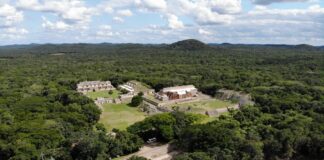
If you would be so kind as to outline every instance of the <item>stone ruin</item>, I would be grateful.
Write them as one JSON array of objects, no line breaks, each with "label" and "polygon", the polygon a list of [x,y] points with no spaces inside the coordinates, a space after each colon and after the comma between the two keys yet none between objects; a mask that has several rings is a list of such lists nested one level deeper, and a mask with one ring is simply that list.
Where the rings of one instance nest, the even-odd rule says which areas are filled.
[{"label": "stone ruin", "polygon": [[141,110],[149,115],[152,115],[165,112],[171,112],[173,111],[169,109],[169,108],[161,106],[158,106],[145,101],[143,101],[143,103],[140,107]]},{"label": "stone ruin", "polygon": [[250,94],[247,94],[242,92],[231,90],[223,89],[219,89],[216,94],[216,97],[222,100],[228,100],[233,101],[238,103],[240,107],[243,106],[250,105],[254,105],[254,103]]}]

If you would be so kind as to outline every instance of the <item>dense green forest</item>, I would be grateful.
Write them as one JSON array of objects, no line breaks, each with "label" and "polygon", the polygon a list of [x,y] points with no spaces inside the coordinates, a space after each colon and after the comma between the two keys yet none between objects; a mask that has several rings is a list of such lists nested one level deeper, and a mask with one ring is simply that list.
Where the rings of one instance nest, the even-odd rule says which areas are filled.
[{"label": "dense green forest", "polygon": [[[160,141],[174,143],[183,153],[173,159],[180,160],[213,159],[218,160],[229,159],[324,159],[324,50],[309,46],[282,46],[232,45],[228,44],[208,46],[194,41],[185,41],[169,45],[109,44],[96,44],[28,45],[0,47],[0,159],[22,160],[29,159],[107,159],[135,152],[143,145],[145,139],[149,136],[159,137]],[[145,83],[157,90],[167,86],[187,84],[193,84],[206,94],[215,95],[217,89],[223,88],[241,91],[252,94],[256,106],[245,106],[237,111],[231,111],[229,115],[221,116],[218,120],[205,124],[195,124],[197,117],[178,112],[162,114],[150,117],[129,127],[126,132],[115,130],[116,136],[108,135],[102,124],[98,123],[101,111],[97,107],[92,100],[75,91],[77,82],[87,80],[110,80],[114,86],[130,80],[137,80]]]}]

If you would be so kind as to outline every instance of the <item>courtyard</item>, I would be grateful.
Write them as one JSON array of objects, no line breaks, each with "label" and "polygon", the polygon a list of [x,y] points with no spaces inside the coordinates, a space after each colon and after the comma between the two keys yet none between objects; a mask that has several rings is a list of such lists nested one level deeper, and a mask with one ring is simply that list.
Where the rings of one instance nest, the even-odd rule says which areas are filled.
[{"label": "courtyard", "polygon": [[216,110],[222,108],[226,108],[231,106],[234,105],[234,104],[228,101],[224,101],[213,98],[209,99],[203,99],[190,102],[186,102],[178,103],[167,105],[168,108],[173,108],[177,107],[178,110],[187,112],[192,113],[196,113],[205,114],[206,111],[211,111]]}]

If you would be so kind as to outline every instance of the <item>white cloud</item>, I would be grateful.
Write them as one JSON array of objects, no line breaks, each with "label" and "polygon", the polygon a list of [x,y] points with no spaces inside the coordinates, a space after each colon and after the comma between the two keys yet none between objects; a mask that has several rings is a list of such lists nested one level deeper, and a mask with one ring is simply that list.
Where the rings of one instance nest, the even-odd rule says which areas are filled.
[{"label": "white cloud", "polygon": [[133,8],[143,11],[141,10],[157,12],[167,9],[167,4],[166,0],[110,0],[108,1],[104,1],[104,2],[100,4],[98,8],[102,10],[106,10],[106,12],[111,13],[115,10],[118,9],[128,9]]},{"label": "white cloud", "polygon": [[229,24],[234,18],[233,14],[239,13],[241,10],[241,1],[239,0],[228,0],[224,1],[218,0],[198,0],[194,1],[184,0],[177,0],[173,3],[169,3],[169,11],[177,15],[180,14],[193,18],[198,24],[207,25]]},{"label": "white cloud", "polygon": [[8,4],[9,2],[9,0],[0,0],[0,5]]},{"label": "white cloud", "polygon": [[214,11],[221,14],[233,14],[238,13],[240,12],[242,8],[241,4],[241,0],[213,0],[209,1],[209,6],[211,6],[213,12]]},{"label": "white cloud", "polygon": [[203,7],[198,7],[196,10],[195,15],[196,21],[201,24],[211,25],[220,24],[227,24],[231,22],[234,18],[233,16],[229,15],[225,15],[219,14],[215,12],[212,12],[209,8]]},{"label": "white cloud", "polygon": [[196,23],[201,24],[211,25],[220,24],[227,24],[231,22],[234,18],[233,14],[237,14],[242,11],[241,0],[194,0],[196,1],[188,0],[127,0],[111,0],[101,4],[100,7],[112,14],[114,10],[118,10],[117,11],[115,16],[119,17],[124,16],[131,16],[132,14],[130,8],[141,11],[146,11],[145,14],[150,14],[147,12],[155,12],[160,14],[166,16],[170,14],[177,16],[186,16],[193,19]]},{"label": "white cloud", "polygon": [[115,32],[113,31],[111,26],[109,25],[101,25],[100,27],[99,25],[99,29],[96,33],[96,34],[95,38],[98,39],[108,39],[112,37],[113,36],[119,36],[120,34],[119,32]]},{"label": "white cloud", "polygon": [[[24,18],[24,12],[35,11],[44,18],[41,24],[44,28],[53,32],[43,32],[58,39],[63,37],[63,41],[68,41],[76,37],[81,37],[80,40],[86,39],[92,42],[90,38],[101,40],[113,37],[111,40],[117,41],[122,39],[125,42],[136,42],[141,36],[143,42],[161,42],[179,40],[183,38],[197,38],[205,40],[209,42],[215,41],[219,42],[260,43],[264,42],[293,43],[302,42],[317,43],[324,42],[324,21],[324,10],[323,6],[313,4],[319,4],[320,0],[251,0],[254,6],[242,9],[242,0],[101,0],[98,4],[94,5],[82,0],[19,0],[15,1],[5,0],[0,0],[0,37],[8,36],[13,38],[15,33],[18,35],[31,35],[20,28]],[[292,2],[307,2],[301,9],[286,8],[282,8],[275,6],[268,7],[266,6],[273,3]],[[133,20],[126,27],[119,27],[116,22],[121,23],[128,19],[140,17],[142,15],[150,15],[147,17],[163,17],[158,20],[147,19],[141,20],[135,24]],[[106,20],[112,18],[112,27],[108,25],[100,25],[105,24]],[[100,16],[101,21],[97,20],[92,22],[93,16]],[[33,18],[38,17],[33,14],[27,14]],[[141,27],[157,22],[149,27]],[[160,20],[164,21],[166,25],[161,25]],[[120,33],[129,35],[122,37]],[[101,27],[89,28],[98,25]],[[303,7],[311,5],[308,9]],[[139,15],[130,17],[136,13]],[[54,31],[65,31],[64,33]]]},{"label": "white cloud", "polygon": [[78,0],[48,0],[44,1],[34,0],[18,0],[17,5],[18,8],[25,10],[30,10],[42,12],[46,12],[53,13],[58,16],[59,20],[58,21],[54,23],[46,21],[42,25],[53,29],[65,30],[71,27],[78,28],[87,28],[87,26],[90,22],[93,15],[97,15],[98,11],[94,8],[89,7],[85,5],[84,1]]},{"label": "white cloud", "polygon": [[18,0],[17,2],[17,6],[20,8],[34,10],[40,10],[40,5],[38,1],[39,0]]},{"label": "white cloud", "polygon": [[135,1],[138,6],[139,4],[139,6],[144,8],[145,9],[152,11],[159,11],[167,9],[167,2],[164,0],[139,0]]},{"label": "white cloud", "polygon": [[265,7],[257,7],[253,10],[250,11],[246,14],[240,15],[249,19],[246,19],[246,23],[247,22],[252,19],[257,20],[263,21],[267,21],[268,20],[272,22],[276,21],[280,22],[289,22],[310,23],[324,23],[319,19],[324,18],[324,8],[323,8],[318,5],[313,5],[306,9],[272,9]]},{"label": "white cloud", "polygon": [[24,17],[23,13],[21,11],[17,11],[16,8],[8,4],[3,4],[5,5],[0,5],[0,28],[6,27],[10,27],[22,21]]},{"label": "white cloud", "polygon": [[71,29],[73,28],[71,26],[67,24],[63,21],[52,22],[48,20],[44,17],[43,16],[43,20],[42,27],[46,29],[54,30],[65,31]]},{"label": "white cloud", "polygon": [[[218,13],[203,5],[197,5],[196,3],[185,0],[179,0],[185,3],[176,3],[174,7],[169,8],[172,13],[178,13],[173,15],[177,16],[181,15],[181,17],[185,16],[190,17],[196,20],[197,24],[189,25],[180,30],[168,30],[154,25],[145,31],[148,34],[137,34],[140,35],[151,35],[143,39],[149,39],[153,42],[172,42],[187,37],[201,39],[207,42],[212,42],[249,43],[256,43],[295,44],[305,43],[319,45],[324,45],[324,21],[324,8],[319,5],[313,5],[305,9],[283,9],[261,6],[256,7],[247,12],[240,11],[238,12]],[[224,25],[216,25],[219,24],[224,24],[224,21],[228,23]],[[206,26],[201,26],[204,24],[209,24]],[[156,39],[152,39],[153,36]]]},{"label": "white cloud", "polygon": [[324,25],[323,21],[324,17],[324,9],[318,5],[314,5],[310,7],[305,9],[280,9],[268,8],[264,6],[260,7],[261,6],[256,7],[250,11],[235,16],[236,20],[229,25],[219,25],[209,26],[209,30],[218,31],[217,35],[213,36],[215,41],[229,42],[236,43],[273,43],[277,44],[281,43],[294,44],[303,43],[316,44],[320,44],[324,42],[324,30],[323,32]]},{"label": "white cloud", "polygon": [[119,17],[113,17],[113,19],[115,22],[119,22],[120,23],[124,22],[124,19],[123,19]]},{"label": "white cloud", "polygon": [[23,12],[17,10],[14,6],[7,4],[7,2],[1,2],[0,5],[0,39],[10,40],[14,40],[22,38],[27,34],[28,34],[28,31],[24,28],[18,28],[17,25],[24,20],[24,16]]},{"label": "white cloud", "polygon": [[5,39],[6,41],[9,40],[15,40],[24,38],[24,37],[30,32],[24,28],[20,28],[12,27],[11,28],[7,28],[2,30],[0,33],[0,37],[1,39]]},{"label": "white cloud", "polygon": [[118,10],[117,13],[119,16],[127,16],[128,17],[133,15],[133,14],[130,10],[126,9],[122,10]]},{"label": "white cloud", "polygon": [[102,30],[111,30],[113,28],[109,25],[101,25],[99,28]]},{"label": "white cloud", "polygon": [[25,29],[23,28],[18,28],[14,27],[12,28],[10,28],[6,29],[6,32],[10,34],[14,34],[23,35],[30,33]]},{"label": "white cloud", "polygon": [[311,0],[252,0],[253,3],[261,5],[268,5],[274,3],[290,2],[306,2]]},{"label": "white cloud", "polygon": [[133,6],[137,4],[136,1],[137,0],[111,0],[107,1],[103,1],[99,6],[99,8],[109,8],[113,9],[120,8],[118,9],[122,8],[125,8]]},{"label": "white cloud", "polygon": [[84,21],[90,21],[92,15],[94,15],[94,10],[84,7],[73,7],[64,12],[60,13],[62,18],[69,21],[79,21],[77,22]]},{"label": "white cloud", "polygon": [[105,12],[109,13],[113,13],[114,9],[112,7],[108,6],[104,6],[102,7]]},{"label": "white cloud", "polygon": [[214,34],[212,32],[199,28],[198,31],[199,34],[204,35],[209,35],[207,36]]},{"label": "white cloud", "polygon": [[179,20],[177,16],[170,14],[167,15],[168,22],[168,26],[172,29],[180,29],[184,28],[184,26],[183,22]]}]

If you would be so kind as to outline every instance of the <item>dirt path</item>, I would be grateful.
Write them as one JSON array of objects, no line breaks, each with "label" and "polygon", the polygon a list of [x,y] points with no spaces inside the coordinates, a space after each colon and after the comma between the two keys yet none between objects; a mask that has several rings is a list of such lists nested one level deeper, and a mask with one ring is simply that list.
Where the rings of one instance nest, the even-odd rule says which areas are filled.
[{"label": "dirt path", "polygon": [[147,158],[151,160],[171,160],[173,155],[177,154],[177,152],[170,149],[170,144],[167,144],[163,145],[146,145],[140,149],[140,151],[133,154],[131,154],[120,159],[125,160],[126,160],[132,156],[134,155],[143,157]]}]

